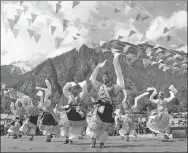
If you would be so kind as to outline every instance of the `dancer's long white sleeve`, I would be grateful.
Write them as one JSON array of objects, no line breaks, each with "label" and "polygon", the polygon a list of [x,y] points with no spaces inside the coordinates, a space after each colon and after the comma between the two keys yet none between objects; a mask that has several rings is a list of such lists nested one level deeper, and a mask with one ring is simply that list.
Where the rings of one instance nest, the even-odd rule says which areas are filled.
[{"label": "dancer's long white sleeve", "polygon": [[115,71],[117,78],[117,85],[119,85],[115,87],[117,87],[116,89],[117,93],[118,91],[123,89],[125,85],[124,84],[124,79],[122,71],[121,66],[119,63],[119,57],[120,53],[114,53],[114,57],[113,62],[115,70]]},{"label": "dancer's long white sleeve", "polygon": [[126,102],[127,96],[127,92],[124,88],[123,90],[124,98],[122,102],[123,108],[126,109]]},{"label": "dancer's long white sleeve", "polygon": [[170,102],[175,98],[175,95],[173,91],[168,92],[170,93],[170,97],[169,98],[165,98],[165,101],[169,103]]},{"label": "dancer's long white sleeve", "polygon": [[158,102],[158,98],[157,100],[153,99],[156,94],[157,94],[157,90],[155,88],[151,88],[153,89],[153,92],[150,97],[150,101],[153,103],[157,103]]},{"label": "dancer's long white sleeve", "polygon": [[45,82],[48,90],[51,91],[52,88],[50,83],[46,78]]},{"label": "dancer's long white sleeve", "polygon": [[97,74],[98,76],[99,69],[103,67],[105,65],[106,61],[106,59],[103,63],[99,63],[95,69],[94,70],[89,79],[92,83],[95,89],[98,91],[102,83],[101,83],[97,81],[96,80]]},{"label": "dancer's long white sleeve", "polygon": [[80,97],[82,101],[86,96],[88,92],[87,87],[87,81],[85,80],[83,82],[77,83],[81,86],[82,90],[82,93],[81,91],[80,96]]},{"label": "dancer's long white sleeve", "polygon": [[135,98],[135,105],[132,107],[137,107],[138,101],[140,99],[145,96],[149,94],[150,93],[146,92],[140,95]]},{"label": "dancer's long white sleeve", "polygon": [[15,110],[16,111],[15,109],[14,102],[11,102],[10,108],[11,112],[15,115],[16,114]]}]

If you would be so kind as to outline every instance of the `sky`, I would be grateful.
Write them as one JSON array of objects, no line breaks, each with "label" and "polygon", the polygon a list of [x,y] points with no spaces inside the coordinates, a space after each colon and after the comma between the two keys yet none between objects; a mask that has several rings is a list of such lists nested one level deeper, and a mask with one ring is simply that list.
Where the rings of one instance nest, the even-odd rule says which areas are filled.
[{"label": "sky", "polygon": [[[79,49],[81,45],[85,43],[89,47],[93,47],[92,44],[100,44],[100,41],[108,41],[112,39],[117,39],[119,35],[123,36],[122,41],[127,41],[136,44],[140,43],[143,36],[146,37],[145,41],[150,40],[160,44],[160,45],[169,48],[176,49],[183,41],[186,45],[179,49],[187,52],[187,15],[186,1],[170,1],[166,2],[160,1],[137,1],[136,6],[132,9],[129,1],[82,1],[76,6],[72,8],[73,1],[63,1],[60,3],[61,7],[58,13],[56,13],[56,5],[59,1],[24,1],[20,7],[20,1],[1,1],[1,65],[6,65],[16,61],[23,60],[31,62],[35,66],[48,58],[51,58],[64,53],[74,48]],[[24,6],[28,6],[27,12],[21,14],[20,18],[14,28],[19,30],[16,40],[9,26],[7,18],[14,19],[14,17],[17,13],[16,9],[20,9],[23,10]],[[169,34],[174,34],[178,41],[173,38],[167,43],[163,31],[166,26],[170,30]],[[27,29],[33,29],[35,33],[41,35],[41,36],[37,44],[33,38],[30,37]],[[135,19],[139,12],[142,16],[148,15],[152,17],[142,22],[141,20],[135,21]],[[54,38],[59,37],[64,39],[58,49],[55,46]],[[31,14],[36,14],[37,16],[34,22],[29,27],[28,19],[32,19]],[[67,29],[63,31],[62,19],[69,20]],[[55,32],[51,35],[51,25],[56,27]],[[137,32],[130,37],[128,37],[131,29]],[[116,13],[113,11],[116,7],[121,12]],[[50,26],[47,26],[47,20],[51,20]],[[79,38],[74,41],[73,36]],[[76,32],[81,35],[77,37]],[[6,13],[5,17],[2,16]],[[9,28],[8,32],[5,31]]]}]

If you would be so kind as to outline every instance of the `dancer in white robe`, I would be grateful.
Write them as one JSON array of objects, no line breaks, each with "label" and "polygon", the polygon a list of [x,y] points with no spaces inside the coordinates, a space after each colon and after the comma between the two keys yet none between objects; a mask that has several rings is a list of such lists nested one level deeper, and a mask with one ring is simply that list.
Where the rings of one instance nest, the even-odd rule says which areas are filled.
[{"label": "dancer in white robe", "polygon": [[19,134],[19,129],[22,125],[25,118],[24,116],[26,113],[25,109],[24,108],[22,103],[23,99],[19,98],[15,103],[15,106],[13,102],[11,102],[10,109],[11,111],[14,115],[15,116],[13,120],[11,121],[10,126],[8,130],[8,135],[13,135],[13,139],[17,139],[20,135]]},{"label": "dancer in white robe", "polygon": [[36,99],[32,99],[32,104],[27,106],[26,109],[26,120],[20,128],[19,130],[20,130],[22,134],[26,134],[26,133],[30,135],[31,136],[29,140],[32,141],[35,134],[36,134],[37,124],[39,113],[40,109],[39,109],[37,100]]},{"label": "dancer in white robe", "polygon": [[59,124],[61,127],[61,135],[65,137],[66,139],[65,144],[72,144],[74,138],[79,137],[79,136],[83,131],[83,127],[84,129],[87,124],[86,117],[86,113],[84,113],[83,107],[84,99],[87,93],[87,85],[86,81],[82,81],[84,82],[78,83],[77,84],[74,82],[69,82],[64,86],[63,91],[63,92],[65,96],[68,100],[68,105],[67,105],[62,108],[58,108],[59,111],[63,111],[65,112],[61,115]]},{"label": "dancer in white robe", "polygon": [[[125,89],[123,89],[125,97],[122,103],[123,103],[124,111],[125,111],[125,115],[121,116],[121,118],[123,122],[122,127],[119,131],[119,133],[122,139],[124,139],[124,136],[127,135],[127,141],[129,141],[129,136],[131,132],[132,131],[135,137],[137,137],[136,130],[136,126],[135,121],[137,121],[137,116],[138,115],[134,114],[135,108],[136,110],[138,100],[145,96],[149,94],[148,92],[142,94],[134,98],[134,96],[130,94],[131,95],[127,95],[127,93]],[[134,102],[134,106],[130,103],[132,103],[133,100]]]},{"label": "dancer in white robe", "polygon": [[60,135],[60,128],[58,124],[58,119],[53,111],[54,107],[53,109],[51,98],[51,86],[50,82],[46,79],[45,81],[47,88],[36,87],[37,91],[38,90],[44,91],[37,94],[41,97],[41,100],[39,106],[43,111],[42,122],[40,126],[40,129],[43,133],[43,135],[46,135],[46,142],[51,142],[51,137],[52,139],[53,135]]},{"label": "dancer in white robe", "polygon": [[175,95],[177,92],[177,90],[172,85],[169,87],[170,91],[170,96],[169,98],[165,98],[165,96],[163,92],[161,90],[158,95],[158,99],[153,99],[153,97],[157,94],[157,90],[156,89],[152,87],[153,88],[148,88],[147,91],[153,91],[152,95],[150,97],[150,101],[153,103],[157,104],[157,114],[155,115],[150,116],[148,121],[147,123],[147,127],[152,131],[156,133],[160,133],[163,134],[165,139],[169,139],[169,135],[167,134],[167,130],[169,126],[170,117],[168,113],[167,106],[168,103],[172,101],[175,97]]},{"label": "dancer in white robe", "polygon": [[119,63],[119,53],[115,53],[114,56],[113,62],[115,70],[117,77],[117,84],[113,84],[111,79],[110,76],[109,72],[106,72],[103,77],[103,83],[96,81],[96,79],[99,69],[103,67],[105,65],[106,61],[97,65],[97,66],[94,70],[89,80],[90,80],[93,86],[98,93],[97,95],[97,99],[98,99],[96,103],[97,105],[94,110],[93,115],[89,123],[88,122],[88,127],[86,131],[86,134],[90,136],[92,138],[92,142],[91,147],[94,148],[96,144],[97,139],[100,143],[100,148],[104,148],[104,144],[105,142],[108,138],[108,133],[111,133],[114,129],[115,123],[114,119],[113,114],[115,108],[114,107],[116,104],[116,100],[117,96],[124,86],[124,80],[120,64]]}]

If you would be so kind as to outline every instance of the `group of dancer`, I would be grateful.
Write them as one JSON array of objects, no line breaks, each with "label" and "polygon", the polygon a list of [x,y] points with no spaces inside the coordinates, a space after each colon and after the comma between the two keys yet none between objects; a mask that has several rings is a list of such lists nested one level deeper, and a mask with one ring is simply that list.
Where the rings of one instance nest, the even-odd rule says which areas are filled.
[{"label": "group of dancer", "polygon": [[[157,114],[150,116],[147,125],[149,129],[155,132],[164,134],[166,139],[169,139],[166,131],[169,125],[169,116],[167,110],[167,103],[171,101],[174,98],[177,91],[173,86],[170,86],[170,98],[164,98],[164,93],[159,92],[158,99],[154,100],[153,98],[157,93],[156,88],[148,88],[145,93],[135,97],[134,91],[130,91],[126,90],[121,67],[119,63],[119,53],[114,53],[113,63],[117,77],[117,82],[113,84],[111,73],[106,71],[103,76],[103,83],[96,80],[99,70],[105,66],[106,60],[102,63],[98,64],[91,75],[89,79],[79,83],[75,82],[67,82],[63,88],[63,93],[68,101],[66,106],[57,105],[53,109],[53,103],[51,99],[52,89],[50,82],[46,79],[45,81],[47,88],[35,87],[38,92],[35,98],[32,99],[32,103],[27,106],[23,106],[21,99],[17,100],[14,107],[12,103],[11,109],[15,117],[8,132],[15,136],[12,138],[17,138],[27,133],[31,136],[29,140],[32,140],[36,132],[38,116],[41,110],[43,113],[39,129],[46,135],[46,142],[51,142],[53,135],[60,136],[60,135],[65,137],[65,144],[72,144],[74,138],[79,137],[80,139],[86,128],[86,134],[92,138],[91,146],[92,148],[96,147],[96,141],[100,141],[100,148],[105,148],[104,144],[108,138],[108,134],[114,130],[115,126],[115,119],[113,114],[116,109],[119,94],[123,94],[124,98],[122,104],[126,115],[123,116],[123,125],[119,132],[122,137],[127,136],[127,142],[129,139],[129,135],[131,131],[135,130],[135,125],[134,123],[137,118],[134,113],[139,99],[145,96],[149,96],[150,101],[157,104]],[[94,107],[91,119],[87,122],[87,111],[83,107],[86,97],[90,98]],[[40,98],[40,103],[37,99],[38,95]]]}]

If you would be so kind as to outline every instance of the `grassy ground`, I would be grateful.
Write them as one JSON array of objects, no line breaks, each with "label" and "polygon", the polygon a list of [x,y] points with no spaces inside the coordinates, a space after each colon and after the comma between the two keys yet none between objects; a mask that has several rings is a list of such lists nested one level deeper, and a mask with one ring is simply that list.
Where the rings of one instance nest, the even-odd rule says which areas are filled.
[{"label": "grassy ground", "polygon": [[172,138],[167,142],[162,142],[163,138],[160,136],[156,137],[152,136],[141,135],[143,136],[138,136],[138,138],[130,137],[130,141],[128,143],[126,140],[122,140],[121,138],[117,136],[109,137],[108,141],[107,141],[104,149],[100,149],[98,143],[96,148],[90,148],[90,144],[91,140],[89,137],[85,136],[83,140],[81,140],[75,139],[73,143],[74,144],[68,145],[70,144],[63,144],[64,140],[64,138],[63,137],[53,138],[51,143],[47,142],[43,142],[45,141],[45,137],[43,136],[36,136],[32,142],[28,141],[29,137],[25,136],[20,139],[14,140],[10,137],[8,138],[4,136],[1,137],[1,151],[4,152],[187,152],[187,139],[172,139]]}]

